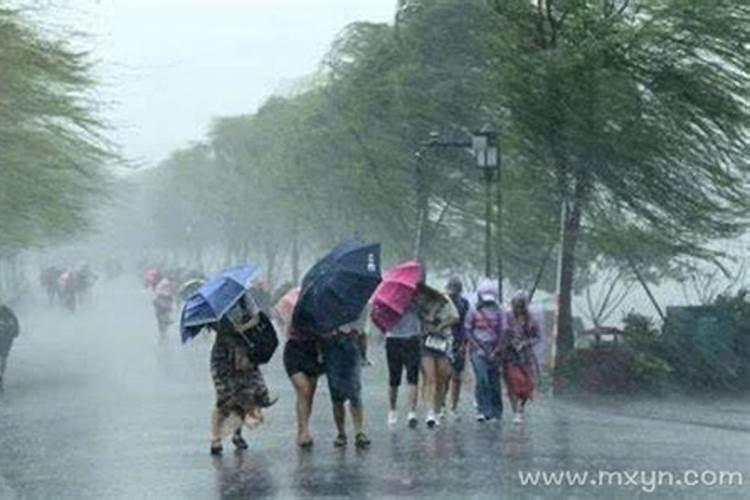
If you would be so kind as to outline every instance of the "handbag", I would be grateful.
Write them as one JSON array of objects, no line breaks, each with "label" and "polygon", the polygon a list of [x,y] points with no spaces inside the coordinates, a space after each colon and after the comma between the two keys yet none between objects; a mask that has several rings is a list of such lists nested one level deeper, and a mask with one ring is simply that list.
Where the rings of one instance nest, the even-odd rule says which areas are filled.
[{"label": "handbag", "polygon": [[441,354],[449,354],[451,346],[451,342],[448,338],[440,335],[429,333],[425,336],[424,347],[429,350],[434,351]]},{"label": "handbag", "polygon": [[534,387],[533,383],[526,369],[519,362],[509,361],[504,364],[503,371],[503,375],[508,392],[523,401],[531,399]]},{"label": "handbag", "polygon": [[265,313],[259,312],[259,323],[254,327],[250,335],[242,335],[249,348],[249,357],[252,362],[258,365],[265,364],[270,361],[279,345],[278,337],[275,329],[271,321]]}]

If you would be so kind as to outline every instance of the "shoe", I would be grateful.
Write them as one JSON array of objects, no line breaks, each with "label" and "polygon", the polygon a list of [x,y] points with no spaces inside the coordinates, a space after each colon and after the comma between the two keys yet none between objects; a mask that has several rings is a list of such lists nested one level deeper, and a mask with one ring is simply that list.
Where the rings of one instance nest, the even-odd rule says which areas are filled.
[{"label": "shoe", "polygon": [[268,408],[272,406],[277,402],[278,402],[278,398],[277,396],[271,397],[271,396],[267,394],[261,399],[260,404],[261,408]]},{"label": "shoe", "polygon": [[364,449],[369,447],[371,443],[370,439],[367,437],[365,433],[361,432],[355,436],[355,444],[356,448],[360,449]]},{"label": "shoe", "polygon": [[462,416],[460,412],[456,410],[453,410],[449,412],[449,416],[451,420],[458,422],[462,421]]},{"label": "shoe", "polygon": [[314,442],[312,438],[299,442],[298,443],[299,448],[303,450],[309,450],[313,448]]},{"label": "shoe", "polygon": [[483,423],[484,422],[488,419],[487,418],[486,416],[482,414],[478,414],[476,418],[477,422]]},{"label": "shoe", "polygon": [[344,434],[338,434],[333,443],[335,448],[342,448],[346,446],[347,442],[347,436]]},{"label": "shoe", "polygon": [[440,411],[440,412],[437,416],[438,420],[442,422],[443,420],[444,422],[447,417],[447,414],[445,409],[444,409]]},{"label": "shoe", "polygon": [[513,419],[513,423],[518,424],[524,423],[523,422],[523,414],[519,412],[516,412]]},{"label": "shoe", "polygon": [[425,422],[426,426],[431,429],[439,425],[439,423],[434,413],[430,412],[427,416]]},{"label": "shoe", "polygon": [[390,410],[388,413],[388,425],[392,427],[398,424],[398,414],[395,410]]},{"label": "shoe", "polygon": [[248,444],[244,438],[240,435],[234,435],[232,438],[232,442],[238,451],[239,450],[245,450],[249,448]]},{"label": "shoe", "polygon": [[416,412],[412,411],[408,413],[407,421],[410,428],[416,428],[418,424],[418,418]]},{"label": "shoe", "polygon": [[223,450],[223,446],[219,443],[220,444],[211,444],[210,448],[210,452],[211,456],[219,456],[222,454]]}]

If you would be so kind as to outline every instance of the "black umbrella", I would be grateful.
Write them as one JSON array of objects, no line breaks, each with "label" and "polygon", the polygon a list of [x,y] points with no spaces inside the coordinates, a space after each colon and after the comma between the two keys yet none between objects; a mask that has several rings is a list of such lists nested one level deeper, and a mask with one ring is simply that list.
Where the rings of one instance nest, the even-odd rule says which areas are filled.
[{"label": "black umbrella", "polygon": [[292,326],[302,332],[318,335],[332,331],[341,326],[358,319],[381,279],[380,264],[380,244],[368,244],[358,241],[348,241],[339,245],[310,269],[303,279],[301,294],[293,312]]}]

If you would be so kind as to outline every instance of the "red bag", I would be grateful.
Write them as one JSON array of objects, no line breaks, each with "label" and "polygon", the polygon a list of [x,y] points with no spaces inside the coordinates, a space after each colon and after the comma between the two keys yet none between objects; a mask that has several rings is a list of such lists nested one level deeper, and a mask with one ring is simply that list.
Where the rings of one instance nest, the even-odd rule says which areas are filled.
[{"label": "red bag", "polygon": [[504,364],[503,373],[505,382],[508,392],[523,401],[531,399],[532,397],[534,386],[532,381],[526,370],[521,364],[513,362],[509,362]]}]

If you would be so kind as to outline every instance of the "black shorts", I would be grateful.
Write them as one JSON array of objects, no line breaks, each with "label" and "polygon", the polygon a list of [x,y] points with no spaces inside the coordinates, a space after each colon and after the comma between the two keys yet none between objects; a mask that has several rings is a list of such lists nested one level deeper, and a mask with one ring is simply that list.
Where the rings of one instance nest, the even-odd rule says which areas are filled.
[{"label": "black shorts", "polygon": [[417,336],[405,338],[386,338],[386,353],[389,375],[389,385],[392,387],[397,387],[401,384],[402,371],[406,368],[406,376],[407,384],[412,385],[417,385],[419,375],[421,356],[421,339]]},{"label": "black shorts", "polygon": [[285,345],[283,353],[283,361],[286,372],[290,378],[297,373],[302,373],[310,377],[317,377],[322,374],[323,368],[319,358],[319,349],[317,341],[304,341],[289,339]]}]

